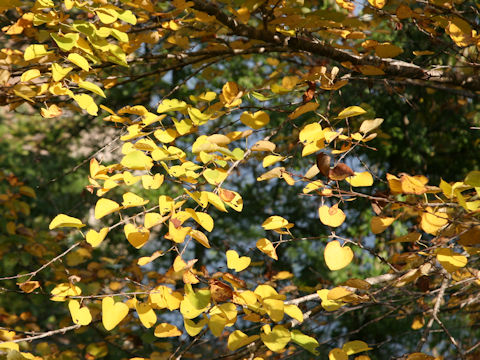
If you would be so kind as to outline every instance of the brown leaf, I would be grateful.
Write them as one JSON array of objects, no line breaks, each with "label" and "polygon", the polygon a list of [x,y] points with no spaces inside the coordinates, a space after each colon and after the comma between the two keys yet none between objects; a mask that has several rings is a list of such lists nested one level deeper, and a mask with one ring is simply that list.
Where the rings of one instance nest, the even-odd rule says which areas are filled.
[{"label": "brown leaf", "polygon": [[316,89],[316,85],[314,82],[308,81],[308,88],[303,95],[303,102],[304,104],[311,101],[314,97]]},{"label": "brown leaf", "polygon": [[219,195],[222,200],[228,203],[229,202],[231,202],[235,197],[235,193],[229,190],[223,189],[219,189]]},{"label": "brown leaf", "polygon": [[317,167],[324,176],[328,177],[330,171],[330,167],[331,157],[324,153],[322,152],[316,155],[316,163]]},{"label": "brown leaf", "polygon": [[340,181],[350,176],[354,176],[355,174],[353,170],[347,165],[343,163],[339,163],[332,169],[330,169],[329,174],[329,178],[332,180]]},{"label": "brown leaf", "polygon": [[34,291],[36,289],[40,287],[40,283],[37,281],[28,281],[21,283],[17,283],[20,289],[26,293],[30,293]]},{"label": "brown leaf", "polygon": [[222,276],[223,279],[229,282],[236,288],[246,288],[247,286],[246,282],[243,280],[232,274],[228,273],[224,273]]},{"label": "brown leaf", "polygon": [[218,280],[212,279],[210,279],[209,282],[210,290],[212,299],[216,302],[224,302],[233,299],[233,291],[230,286]]}]

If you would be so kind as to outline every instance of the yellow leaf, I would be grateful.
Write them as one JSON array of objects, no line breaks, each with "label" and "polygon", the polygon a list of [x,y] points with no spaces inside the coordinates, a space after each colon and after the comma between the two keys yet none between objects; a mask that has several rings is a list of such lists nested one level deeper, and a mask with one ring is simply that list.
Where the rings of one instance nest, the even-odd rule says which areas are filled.
[{"label": "yellow leaf", "polygon": [[79,219],[63,214],[59,214],[53,219],[49,225],[49,229],[51,230],[60,227],[73,227],[80,228],[86,225],[79,220]]},{"label": "yellow leaf", "polygon": [[291,339],[290,333],[285,327],[281,325],[275,325],[272,331],[269,325],[264,325],[262,328],[263,331],[260,336],[263,343],[272,351],[277,352],[281,352],[285,347]]},{"label": "yellow leaf", "polygon": [[180,101],[176,99],[164,99],[159,105],[157,108],[157,112],[160,113],[172,111],[180,111],[185,110],[187,109],[187,105],[184,101]]},{"label": "yellow leaf", "polygon": [[386,230],[395,220],[395,218],[389,217],[384,217],[374,216],[371,220],[371,226],[372,232],[375,234],[379,234]]},{"label": "yellow leaf", "polygon": [[436,235],[438,231],[448,224],[448,214],[441,212],[432,210],[432,208],[428,207],[422,212],[420,225],[425,232],[429,234]]},{"label": "yellow leaf", "polygon": [[229,250],[226,252],[227,260],[227,266],[229,269],[233,269],[237,272],[243,271],[245,269],[249,266],[251,262],[251,258],[245,256],[239,257],[238,253],[234,250]]},{"label": "yellow leaf", "polygon": [[146,257],[142,257],[137,260],[137,265],[142,266],[144,266],[148,264],[157,258],[164,255],[165,254],[163,251],[159,250],[157,250],[150,256]]},{"label": "yellow leaf", "polygon": [[256,142],[251,148],[252,151],[265,151],[272,152],[275,150],[276,146],[273,142],[265,140],[260,140]]},{"label": "yellow leaf", "polygon": [[186,331],[190,336],[194,336],[198,335],[205,325],[207,324],[208,320],[207,318],[203,318],[197,323],[196,323],[192,320],[188,319],[184,319],[184,326]]},{"label": "yellow leaf", "polygon": [[240,117],[240,121],[247,126],[248,126],[256,130],[257,130],[265,126],[270,122],[270,118],[268,114],[263,111],[258,111],[254,113],[246,112],[244,112]]},{"label": "yellow leaf", "polygon": [[383,123],[384,119],[380,118],[378,118],[371,120],[367,120],[363,121],[360,127],[359,131],[365,134],[375,129],[381,125]]},{"label": "yellow leaf", "polygon": [[329,360],[348,360],[348,356],[343,350],[338,348],[333,348],[329,353]]},{"label": "yellow leaf", "polygon": [[322,300],[321,305],[325,310],[329,312],[334,311],[338,309],[343,306],[344,302],[338,301],[328,299],[328,295],[329,291],[328,289],[322,289],[317,291],[317,293],[321,300]]},{"label": "yellow leaf", "polygon": [[62,51],[67,52],[69,52],[76,44],[79,38],[79,34],[77,33],[70,33],[65,35],[61,35],[57,33],[51,33],[50,35],[54,40]]},{"label": "yellow leaf", "polygon": [[214,314],[210,316],[208,323],[209,328],[213,335],[217,337],[220,337],[228,321],[229,320],[220,314]]},{"label": "yellow leaf", "polygon": [[262,166],[265,168],[285,159],[285,157],[278,155],[268,155],[263,159]]},{"label": "yellow leaf", "polygon": [[366,113],[366,111],[362,108],[358,106],[350,106],[343,110],[338,114],[337,119],[345,119],[343,118],[358,116]]},{"label": "yellow leaf", "polygon": [[387,1],[388,0],[368,0],[369,3],[373,6],[379,9],[382,9],[385,5]]},{"label": "yellow leaf", "polygon": [[227,176],[228,175],[226,170],[222,169],[206,169],[203,173],[203,177],[204,177],[206,181],[212,185],[217,186],[225,180]]},{"label": "yellow leaf", "polygon": [[98,86],[90,82],[86,81],[80,81],[78,84],[79,87],[83,88],[92,92],[103,97],[104,98],[106,98],[106,96],[102,89]]},{"label": "yellow leaf", "polygon": [[27,61],[42,57],[48,54],[52,53],[52,51],[47,51],[47,45],[35,44],[29,46],[25,49],[24,56],[24,60]]},{"label": "yellow leaf", "polygon": [[208,202],[214,206],[214,207],[223,212],[228,212],[221,198],[216,194],[212,192],[206,192],[207,196]]},{"label": "yellow leaf", "polygon": [[328,292],[327,297],[328,300],[339,300],[353,293],[345,288],[345,287],[340,286],[332,289]]},{"label": "yellow leaf", "polygon": [[92,320],[92,316],[88,308],[85,306],[81,308],[79,302],[76,300],[70,300],[68,305],[72,319],[75,324],[78,324],[84,326],[89,325]]},{"label": "yellow leaf", "polygon": [[89,71],[90,67],[90,66],[87,60],[82,56],[76,53],[72,53],[67,56],[68,60],[79,67],[85,71]]},{"label": "yellow leaf", "polygon": [[175,326],[167,323],[161,323],[155,328],[154,335],[161,338],[168,337],[174,337],[179,336],[183,333]]},{"label": "yellow leaf", "polygon": [[383,58],[393,58],[403,53],[403,50],[399,47],[390,43],[386,42],[378,45],[375,48],[375,52],[376,56]]},{"label": "yellow leaf", "polygon": [[323,224],[329,226],[333,227],[337,227],[341,225],[345,220],[346,216],[342,210],[338,208],[338,204],[336,204],[331,207],[329,207],[326,205],[321,206],[318,211],[320,220]]},{"label": "yellow leaf", "polygon": [[117,20],[118,18],[118,14],[116,10],[112,8],[102,7],[98,8],[95,12],[99,18],[102,23],[107,24],[111,24]]},{"label": "yellow leaf", "polygon": [[223,99],[226,103],[228,105],[234,105],[233,101],[237,100],[237,97],[241,95],[238,86],[235,82],[229,81],[222,88],[222,93]]},{"label": "yellow leaf", "polygon": [[157,319],[157,317],[154,311],[148,302],[144,302],[142,303],[136,300],[135,307],[138,315],[141,322],[146,328],[150,328],[156,323]]},{"label": "yellow leaf", "polygon": [[141,151],[140,150],[136,150],[129,153],[122,158],[121,165],[122,165],[133,170],[150,170],[153,166],[153,159]]},{"label": "yellow leaf", "polygon": [[447,271],[451,273],[457,270],[466,266],[467,262],[467,258],[459,253],[455,253],[452,249],[448,248],[443,248],[438,250],[436,256],[438,261]]},{"label": "yellow leaf", "polygon": [[74,99],[82,109],[86,110],[90,115],[97,115],[98,111],[98,107],[91,96],[87,94],[82,94],[78,95],[74,95],[73,97]]},{"label": "yellow leaf", "polygon": [[192,209],[187,208],[185,210],[192,218],[193,219],[207,231],[211,232],[212,231],[214,226],[214,222],[212,218],[209,214],[202,212],[196,212]]},{"label": "yellow leaf", "polygon": [[131,245],[138,249],[142,247],[148,240],[150,235],[150,231],[147,229],[143,228],[139,228],[132,224],[126,224],[124,227],[124,232],[127,239]]},{"label": "yellow leaf", "polygon": [[45,109],[46,108],[42,108],[41,111],[41,116],[45,118],[53,118],[59,116],[63,113],[62,109],[57,106],[58,105],[53,104],[52,105]]},{"label": "yellow leaf", "polygon": [[42,75],[38,69],[31,69],[26,71],[21,75],[21,81],[23,82],[27,82],[40,76]]},{"label": "yellow leaf", "polygon": [[51,292],[52,297],[51,298],[52,301],[65,301],[67,296],[77,296],[81,294],[81,289],[77,286],[74,285],[70,283],[62,283],[55,286],[55,287]]},{"label": "yellow leaf", "polygon": [[256,246],[258,249],[270,257],[276,260],[278,260],[278,256],[277,256],[275,247],[273,245],[269,240],[265,238],[262,238],[257,241]]},{"label": "yellow leaf", "polygon": [[63,79],[63,78],[74,68],[70,67],[63,68],[61,65],[54,63],[51,67],[52,76],[54,81],[59,81]]},{"label": "yellow leaf", "polygon": [[189,235],[194,239],[207,248],[210,248],[210,245],[208,239],[206,235],[200,231],[195,229],[192,229]]},{"label": "yellow leaf", "polygon": [[135,15],[129,10],[123,10],[118,13],[118,18],[125,22],[126,22],[132,25],[136,25],[137,21],[137,19]]},{"label": "yellow leaf", "polygon": [[425,324],[425,318],[422,316],[416,316],[413,321],[411,327],[413,330],[417,330],[422,328]]},{"label": "yellow leaf", "polygon": [[353,258],[354,254],[350,247],[346,246],[341,247],[339,241],[335,240],[328,243],[325,248],[324,252],[324,256],[326,264],[329,269],[333,271],[341,269],[349,265]]},{"label": "yellow leaf", "polygon": [[287,227],[289,223],[288,222],[287,220],[282,217],[274,215],[275,216],[271,216],[264,221],[262,225],[262,227],[266,230],[273,230]]},{"label": "yellow leaf", "polygon": [[239,330],[236,330],[230,334],[228,339],[227,346],[230,351],[235,351],[240,348],[253,342],[260,338],[260,336],[259,335],[255,335],[249,336],[245,334]]},{"label": "yellow leaf", "polygon": [[102,198],[97,201],[95,208],[95,219],[99,219],[107,215],[120,210],[122,208],[116,202],[109,199]]},{"label": "yellow leaf", "polygon": [[102,301],[102,322],[105,329],[109,331],[116,327],[128,314],[129,310],[128,306],[124,303],[120,302],[115,303],[113,297],[105,297]]},{"label": "yellow leaf", "polygon": [[288,315],[296,320],[300,323],[302,323],[304,319],[303,314],[299,307],[295,305],[291,304],[287,305],[284,305],[284,312]]},{"label": "yellow leaf", "polygon": [[154,190],[158,189],[162,185],[164,180],[164,175],[162,174],[158,174],[158,173],[153,176],[149,175],[143,175],[141,178],[142,182],[142,186],[146,189],[150,189]]},{"label": "yellow leaf", "polygon": [[345,180],[351,185],[355,187],[359,187],[370,186],[373,184],[373,178],[371,174],[367,171],[363,172],[355,172],[355,176],[347,177]]},{"label": "yellow leaf", "polygon": [[373,349],[368,346],[368,344],[362,341],[358,340],[353,340],[355,341],[350,341],[346,343],[342,346],[342,350],[348,355],[352,355],[361,352],[367,351]]},{"label": "yellow leaf", "polygon": [[319,104],[314,102],[310,102],[300,106],[293,111],[288,117],[293,120],[306,113],[312,111],[316,110],[318,108]]},{"label": "yellow leaf", "polygon": [[93,247],[98,247],[105,238],[109,231],[109,227],[104,227],[98,232],[92,229],[86,234],[86,241]]},{"label": "yellow leaf", "polygon": [[141,206],[146,205],[149,201],[150,200],[146,200],[139,196],[130,192],[126,192],[128,193],[123,194],[123,200],[122,204],[124,209],[132,207]]}]

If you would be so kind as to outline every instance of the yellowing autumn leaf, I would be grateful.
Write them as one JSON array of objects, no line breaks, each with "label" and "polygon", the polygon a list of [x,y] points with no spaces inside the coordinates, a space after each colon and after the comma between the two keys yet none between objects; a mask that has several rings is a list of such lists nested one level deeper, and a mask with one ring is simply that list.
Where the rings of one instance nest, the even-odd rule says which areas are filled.
[{"label": "yellowing autumn leaf", "polygon": [[354,176],[347,177],[345,180],[351,185],[355,187],[359,187],[370,186],[373,184],[373,178],[371,174],[367,171],[363,172],[355,172]]},{"label": "yellowing autumn leaf", "polygon": [[448,248],[443,248],[438,250],[436,256],[438,261],[447,271],[451,273],[457,270],[466,266],[468,261],[467,262],[467,257],[458,253],[455,253],[452,249]]},{"label": "yellowing autumn leaf", "polygon": [[395,218],[389,217],[384,217],[374,216],[371,220],[371,228],[373,233],[375,234],[379,234],[383,232],[387,228],[395,221]]},{"label": "yellowing autumn leaf", "polygon": [[47,51],[47,45],[35,44],[33,44],[28,46],[25,50],[24,55],[24,60],[27,61],[33,60],[49,54],[53,52],[51,51]]},{"label": "yellowing autumn leaf", "polygon": [[436,235],[438,231],[448,224],[448,216],[445,212],[435,211],[431,207],[427,207],[421,214],[421,219],[420,226],[425,232],[429,234]]},{"label": "yellowing autumn leaf", "polygon": [[278,256],[277,256],[275,247],[274,246],[271,241],[265,238],[262,238],[257,241],[256,246],[259,250],[275,260],[278,260]]},{"label": "yellowing autumn leaf", "polygon": [[138,249],[142,247],[148,240],[150,235],[150,231],[149,230],[142,227],[137,227],[133,224],[126,224],[124,227],[124,232],[127,239],[131,245]]},{"label": "yellowing autumn leaf", "polygon": [[335,240],[329,242],[326,246],[324,252],[324,258],[327,266],[331,271],[339,270],[349,265],[353,258],[354,254],[350,247],[346,246],[341,246],[339,241]]},{"label": "yellowing autumn leaf", "polygon": [[236,271],[237,272],[243,271],[245,269],[249,266],[251,262],[250,258],[245,256],[239,257],[238,253],[234,250],[229,250],[226,252],[227,260],[227,267]]},{"label": "yellowing autumn leaf", "polygon": [[249,336],[239,330],[236,330],[230,334],[228,338],[227,346],[230,351],[235,351],[240,348],[251,343],[260,338],[260,336],[259,335],[255,335]]},{"label": "yellowing autumn leaf", "polygon": [[71,227],[80,228],[86,225],[79,220],[79,219],[63,214],[59,214],[53,219],[49,225],[49,229],[51,230],[60,227]]},{"label": "yellowing autumn leaf", "polygon": [[89,71],[90,67],[90,66],[87,60],[82,56],[76,53],[72,53],[68,55],[68,60],[79,67],[83,70],[85,71]]},{"label": "yellowing autumn leaf", "polygon": [[150,170],[153,165],[153,159],[145,154],[145,153],[139,150],[135,150],[130,152],[122,158],[121,165],[133,170]]},{"label": "yellowing autumn leaf", "polygon": [[81,294],[81,289],[77,286],[70,283],[59,283],[53,290],[52,288],[51,295],[52,295],[51,300],[54,301],[65,301],[67,296],[77,296]]},{"label": "yellowing autumn leaf", "polygon": [[352,106],[348,107],[343,110],[338,114],[337,119],[345,119],[343,118],[358,116],[366,113],[366,111],[362,108],[358,106]]},{"label": "yellowing autumn leaf", "polygon": [[154,331],[154,335],[157,337],[163,338],[168,337],[173,337],[180,336],[182,333],[177,327],[171,324],[166,323],[162,323],[158,325],[157,326]]},{"label": "yellowing autumn leaf", "polygon": [[107,215],[120,210],[122,207],[118,205],[119,204],[114,201],[109,199],[103,198],[102,198],[97,201],[95,208],[95,219],[99,219]]},{"label": "yellowing autumn leaf", "polygon": [[72,319],[75,324],[78,324],[84,326],[89,325],[92,320],[92,316],[89,310],[86,306],[82,307],[80,307],[80,303],[76,300],[70,300],[68,305]]},{"label": "yellowing autumn leaf", "polygon": [[208,320],[207,318],[203,318],[197,323],[196,323],[192,320],[188,319],[184,319],[184,326],[186,331],[190,336],[194,336],[198,335],[205,325],[207,324]]},{"label": "yellowing autumn leaf", "polygon": [[41,111],[41,116],[45,118],[53,118],[62,115],[63,112],[61,108],[54,104],[53,104],[47,108],[42,108]]},{"label": "yellowing autumn leaf", "polygon": [[263,343],[272,351],[277,352],[281,352],[290,341],[291,337],[289,330],[282,325],[278,325],[274,326],[273,331],[270,327],[270,325],[264,325],[262,328],[262,332],[260,336]]},{"label": "yellowing autumn leaf", "polygon": [[341,349],[337,348],[335,348],[330,351],[328,356],[329,360],[348,360],[348,356],[346,352]]},{"label": "yellowing autumn leaf", "polygon": [[318,108],[319,104],[314,102],[310,102],[300,106],[293,111],[288,117],[290,118],[288,119],[295,119],[304,114],[308,112],[316,110]]},{"label": "yellowing autumn leaf", "polygon": [[363,121],[360,127],[359,131],[365,134],[375,129],[381,125],[383,123],[384,119],[380,118],[378,118],[371,120],[367,120]]},{"label": "yellowing autumn leaf", "polygon": [[23,82],[27,82],[41,76],[41,74],[39,70],[37,69],[32,69],[25,71],[21,76],[21,81]]},{"label": "yellowing autumn leaf", "polygon": [[263,111],[258,111],[254,113],[246,112],[244,112],[240,117],[240,121],[247,126],[248,126],[256,130],[257,130],[265,126],[270,122],[270,118],[268,114]]},{"label": "yellowing autumn leaf", "polygon": [[403,53],[403,50],[399,47],[390,43],[386,42],[387,43],[382,43],[376,46],[375,48],[375,52],[376,56],[383,58],[393,58]]},{"label": "yellowing autumn leaf", "polygon": [[288,220],[287,220],[282,217],[278,216],[274,215],[276,216],[271,216],[264,221],[262,225],[262,227],[266,230],[273,230],[287,227],[288,223]]},{"label": "yellowing autumn leaf", "polygon": [[382,9],[385,5],[387,1],[388,0],[368,0],[369,3],[373,6],[379,9]]},{"label": "yellowing autumn leaf", "polygon": [[120,302],[115,302],[113,297],[105,297],[102,301],[102,322],[105,329],[109,331],[116,327],[128,314],[129,310],[128,306],[124,303]]},{"label": "yellowing autumn leaf", "polygon": [[333,227],[337,227],[341,225],[345,220],[346,216],[342,210],[338,208],[338,204],[336,204],[331,207],[329,207],[326,205],[321,206],[318,210],[320,221],[325,225]]},{"label": "yellowing autumn leaf", "polygon": [[154,311],[151,306],[148,302],[142,302],[136,301],[135,306],[135,308],[141,322],[146,328],[150,328],[156,323],[157,319],[156,313]]},{"label": "yellowing autumn leaf", "polygon": [[122,204],[124,209],[131,207],[142,206],[148,203],[149,201],[150,200],[146,200],[139,196],[130,192],[126,192],[128,193],[123,194],[123,200]]},{"label": "yellowing autumn leaf", "polygon": [[105,238],[109,231],[109,227],[104,227],[98,232],[92,229],[86,234],[86,241],[93,247],[98,247]]},{"label": "yellowing autumn leaf", "polygon": [[353,340],[355,341],[350,341],[346,343],[342,346],[342,350],[348,355],[352,355],[361,352],[367,351],[373,349],[368,346],[368,344],[362,341],[358,340]]}]

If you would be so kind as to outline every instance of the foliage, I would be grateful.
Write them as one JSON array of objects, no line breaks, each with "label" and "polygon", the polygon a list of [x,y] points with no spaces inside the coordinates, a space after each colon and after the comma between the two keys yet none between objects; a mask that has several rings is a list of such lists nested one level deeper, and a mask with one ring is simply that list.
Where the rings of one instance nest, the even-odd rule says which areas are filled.
[{"label": "foliage", "polygon": [[478,5],[473,1],[421,0],[316,1],[304,0],[191,1],[9,0],[0,5],[4,38],[0,55],[0,105],[4,105],[0,161],[10,170],[0,174],[0,230],[2,281],[0,304],[0,352],[8,359],[179,359],[183,357],[244,359],[282,358],[377,359],[473,359],[478,357],[478,330],[467,328],[477,321],[480,185],[477,152],[479,78],[477,74],[479,41]]}]

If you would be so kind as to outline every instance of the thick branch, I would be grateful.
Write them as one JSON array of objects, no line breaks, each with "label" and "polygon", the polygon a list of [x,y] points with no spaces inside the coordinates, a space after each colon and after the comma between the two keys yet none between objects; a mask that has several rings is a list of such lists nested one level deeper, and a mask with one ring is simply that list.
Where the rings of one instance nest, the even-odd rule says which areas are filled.
[{"label": "thick branch", "polygon": [[477,76],[467,76],[469,77],[447,75],[438,70],[426,70],[417,65],[399,60],[389,59],[385,59],[373,56],[364,57],[360,55],[355,55],[348,52],[320,42],[302,37],[289,37],[277,32],[273,33],[265,29],[259,29],[240,23],[234,18],[226,14],[217,6],[207,1],[201,0],[193,0],[195,10],[201,11],[213,16],[221,23],[230,29],[235,35],[254,40],[259,40],[269,44],[274,44],[278,46],[283,46],[294,51],[302,51],[327,58],[339,62],[349,62],[353,65],[369,65],[381,68],[387,77],[396,77],[427,80],[438,83],[442,83],[457,86],[474,91],[480,90],[480,78]]}]

